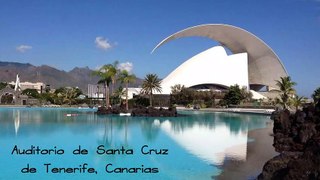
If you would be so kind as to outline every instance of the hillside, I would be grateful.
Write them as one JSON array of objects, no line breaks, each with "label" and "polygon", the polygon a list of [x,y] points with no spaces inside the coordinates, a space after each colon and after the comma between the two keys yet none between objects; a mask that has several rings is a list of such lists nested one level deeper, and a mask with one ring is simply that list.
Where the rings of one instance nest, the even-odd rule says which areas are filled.
[{"label": "hillside", "polygon": [[[51,86],[51,88],[58,88],[64,86],[79,87],[83,92],[87,92],[87,84],[96,84],[100,78],[92,75],[93,70],[92,70],[87,67],[82,68],[76,67],[68,72],[61,70],[45,65],[39,66],[35,66],[31,64],[27,63],[7,62],[0,62],[0,82],[8,82],[15,81],[16,75],[18,72],[20,75],[20,81],[22,82],[26,81],[33,82],[43,82]],[[137,86],[141,85],[142,80],[138,78],[136,82],[130,86]]]}]

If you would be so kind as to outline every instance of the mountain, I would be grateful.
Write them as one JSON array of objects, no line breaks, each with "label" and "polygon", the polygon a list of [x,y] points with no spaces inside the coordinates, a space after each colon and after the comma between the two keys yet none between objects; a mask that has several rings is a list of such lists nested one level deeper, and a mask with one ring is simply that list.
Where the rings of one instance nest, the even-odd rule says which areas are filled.
[{"label": "mountain", "polygon": [[[7,62],[0,62],[0,82],[8,82],[15,81],[16,76],[19,72],[21,82],[29,81],[30,82],[42,82],[48,85],[52,88],[57,88],[65,86],[79,87],[85,94],[87,91],[87,84],[96,84],[100,78],[92,75],[93,70],[92,70],[87,67],[82,68],[76,67],[68,72],[61,70],[45,65],[39,66],[35,66],[31,64],[27,63]],[[130,86],[136,87],[141,85],[142,81],[138,77],[136,82]]]}]

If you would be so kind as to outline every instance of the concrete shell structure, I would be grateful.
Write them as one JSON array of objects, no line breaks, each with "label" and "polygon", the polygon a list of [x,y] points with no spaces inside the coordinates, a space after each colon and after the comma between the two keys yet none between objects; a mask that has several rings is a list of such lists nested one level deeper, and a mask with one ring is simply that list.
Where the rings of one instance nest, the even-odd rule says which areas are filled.
[{"label": "concrete shell structure", "polygon": [[171,86],[173,86],[176,84],[181,84],[187,87],[191,87],[196,85],[205,84],[214,84],[223,87],[228,87],[237,84],[241,87],[248,87],[248,68],[247,53],[241,53],[228,56],[224,48],[220,46],[216,46],[200,53],[186,61],[167,76],[162,82],[162,94],[170,94],[171,90]]},{"label": "concrete shell structure", "polygon": [[[198,63],[202,63],[198,57],[200,56],[208,58],[203,66],[208,66],[215,67],[217,63],[221,63],[221,60],[225,61],[235,59],[232,56],[239,56],[239,60],[235,60],[229,64],[222,65],[227,69],[223,70],[232,69],[236,71],[229,74],[227,78],[225,74],[219,75],[216,71],[212,70],[207,76],[214,77],[219,76],[220,79],[212,78],[208,83],[226,85],[226,86],[233,85],[232,83],[242,85],[249,85],[250,89],[257,90],[266,85],[270,89],[276,89],[275,80],[279,80],[281,77],[288,76],[286,71],[281,61],[271,48],[263,41],[251,33],[243,29],[234,26],[222,24],[206,24],[188,28],[171,35],[158,44],[153,50],[152,52],[164,44],[172,40],[184,37],[197,36],[206,37],[217,41],[222,45],[230,50],[235,55],[229,56],[229,58],[218,59],[223,54],[220,49],[216,52],[221,53],[215,56],[210,49],[193,57],[192,63],[187,61],[180,66],[167,77],[163,81],[163,88],[167,88],[167,86],[177,84],[182,84],[188,87],[204,83],[200,81],[205,77],[200,73],[195,73],[194,68],[190,67],[195,65]],[[191,77],[190,75],[196,76],[189,81],[188,84],[183,84],[180,78],[174,77],[181,73],[185,75],[190,74],[188,76],[184,76],[185,80]],[[244,78],[241,72],[247,67],[247,75],[248,83],[244,82]],[[245,65],[241,56],[247,56],[247,65]],[[242,66],[238,66],[237,62]],[[167,93],[165,89],[163,93]],[[200,68],[198,71],[202,71]]]}]

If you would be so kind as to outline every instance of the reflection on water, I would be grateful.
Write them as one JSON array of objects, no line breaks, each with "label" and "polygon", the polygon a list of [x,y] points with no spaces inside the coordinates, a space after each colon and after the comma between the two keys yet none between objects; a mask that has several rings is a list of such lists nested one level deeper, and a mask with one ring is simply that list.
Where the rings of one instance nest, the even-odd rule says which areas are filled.
[{"label": "reflection on water", "polygon": [[[66,149],[76,147],[80,145],[87,147],[93,153],[98,145],[104,145],[108,148],[130,148],[137,151],[133,156],[98,156],[94,153],[90,156],[80,157],[85,161],[98,167],[103,167],[103,163],[109,161],[125,167],[133,164],[155,166],[159,167],[161,170],[157,176],[151,176],[160,179],[184,179],[188,176],[188,179],[210,178],[221,172],[218,165],[222,165],[226,159],[230,158],[245,161],[247,156],[248,131],[254,129],[265,127],[269,117],[258,115],[247,115],[227,113],[205,113],[183,112],[184,116],[173,118],[154,118],[132,117],[106,116],[96,116],[92,110],[64,109],[18,108],[0,108],[0,145],[6,149],[0,149],[0,154],[9,153],[13,145],[17,144],[29,148],[31,144],[49,147],[55,145]],[[164,157],[160,156],[141,156],[138,149],[145,144],[157,148],[165,148],[169,149],[169,155]],[[65,155],[62,164],[69,163],[76,161],[74,157]],[[16,158],[13,163],[24,164],[25,162]],[[5,156],[0,157],[0,161],[6,161]],[[141,175],[141,178],[150,178],[150,176],[145,175]],[[72,116],[67,116],[67,114],[72,114]]]},{"label": "reflection on water", "polygon": [[195,123],[191,128],[186,128],[182,131],[174,131],[172,127],[173,122],[166,121],[161,124],[161,128],[173,139],[181,146],[189,152],[197,156],[203,160],[208,162],[212,164],[221,165],[226,157],[232,158],[240,160],[245,160],[246,158],[247,132],[240,132],[236,134],[231,133],[228,128],[225,124],[221,124],[217,126],[213,130],[204,125],[202,125]]},{"label": "reflection on water", "polygon": [[15,134],[17,135],[19,130],[20,124],[20,110],[14,110],[13,112],[14,116],[14,120]]}]

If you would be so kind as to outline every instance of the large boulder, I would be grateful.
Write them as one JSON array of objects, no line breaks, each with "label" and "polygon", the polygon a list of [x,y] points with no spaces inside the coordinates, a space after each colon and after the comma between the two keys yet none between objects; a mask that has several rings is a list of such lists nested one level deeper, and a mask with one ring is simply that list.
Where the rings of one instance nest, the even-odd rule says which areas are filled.
[{"label": "large boulder", "polygon": [[134,108],[132,111],[131,115],[134,116],[152,117],[175,117],[177,116],[177,112],[176,108],[172,107],[174,108],[165,109],[161,108],[157,108],[147,107],[149,108],[144,107],[140,107],[138,108]]},{"label": "large boulder", "polygon": [[288,110],[278,111],[273,114],[271,118],[274,120],[274,126],[273,130],[274,134],[274,146],[276,151],[280,153],[279,155],[266,162],[261,173],[257,178],[259,179],[320,179],[320,108],[312,106],[308,106],[301,111],[297,111],[296,113],[291,115]]},{"label": "large boulder", "polygon": [[99,115],[114,114],[119,114],[121,112],[125,112],[125,110],[120,108],[121,107],[109,108],[103,107],[99,107],[96,113]]}]

